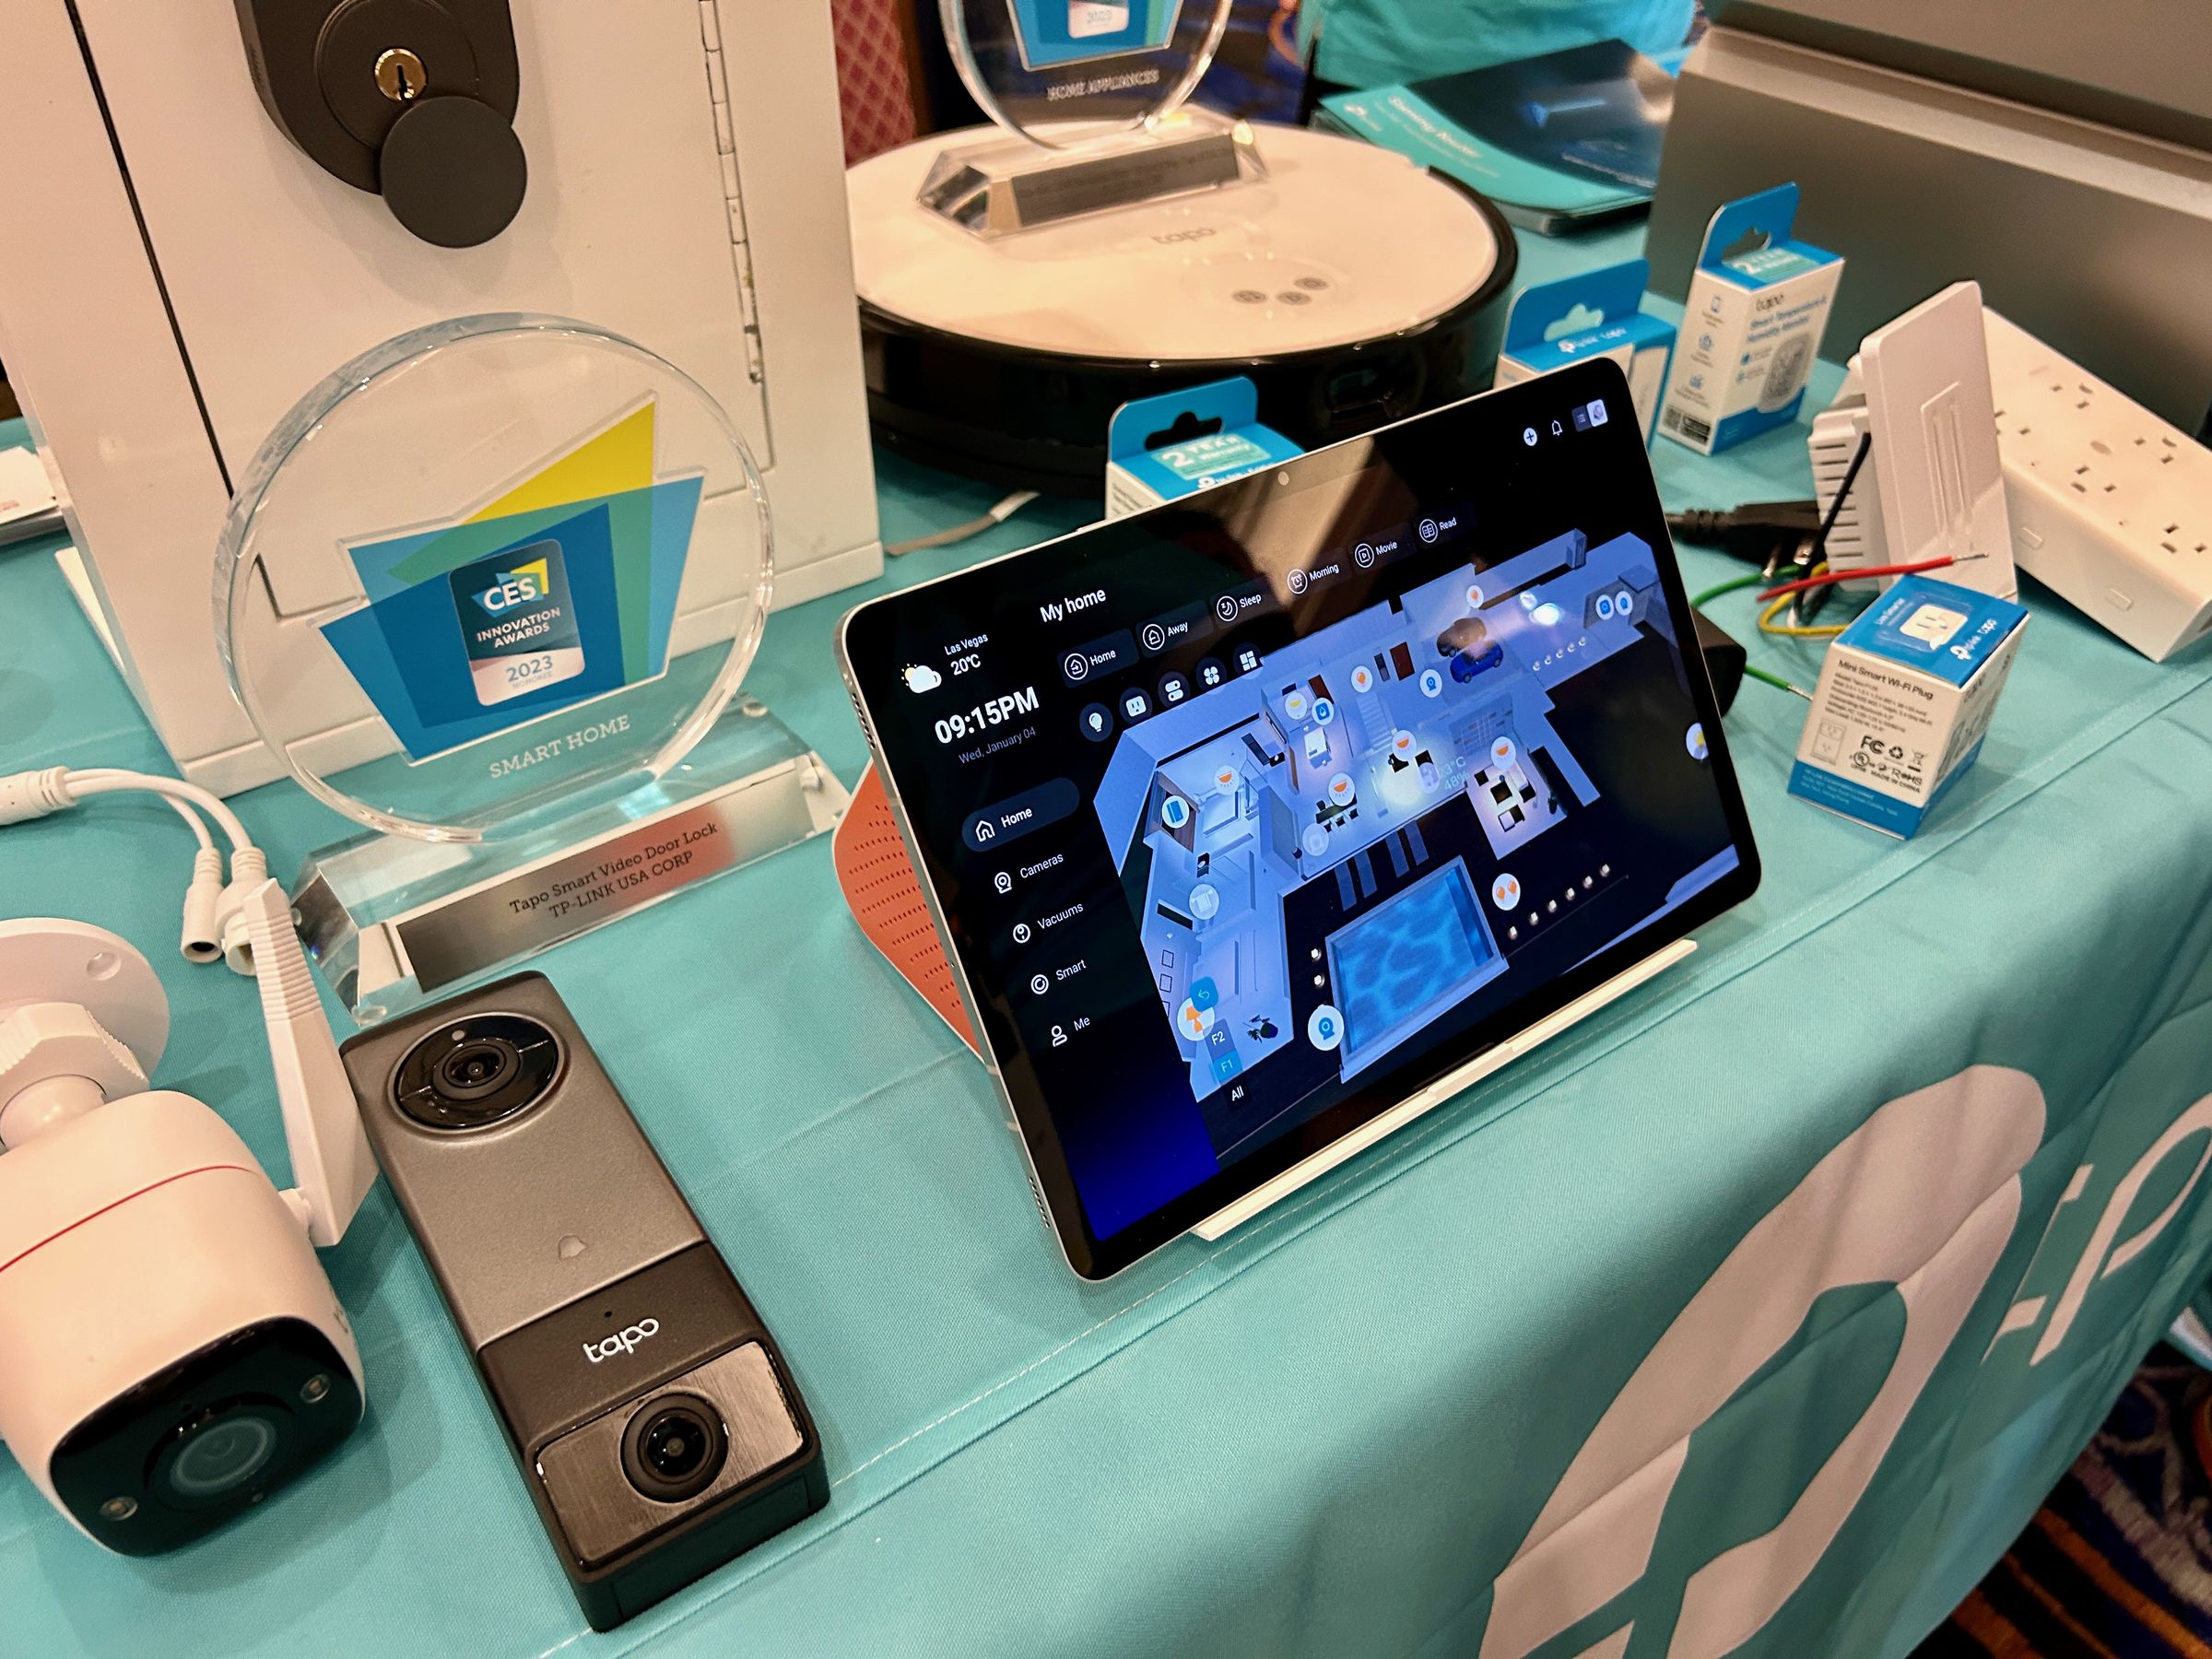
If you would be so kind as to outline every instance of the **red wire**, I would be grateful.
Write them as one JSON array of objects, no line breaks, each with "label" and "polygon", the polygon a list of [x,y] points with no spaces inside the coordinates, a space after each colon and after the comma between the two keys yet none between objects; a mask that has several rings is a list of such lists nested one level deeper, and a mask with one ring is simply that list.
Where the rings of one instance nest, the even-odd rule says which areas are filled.
[{"label": "red wire", "polygon": [[1761,593],[1759,597],[1763,602],[1814,588],[1856,579],[1917,573],[1948,566],[1958,561],[1953,557],[1946,556],[1933,559],[1912,563],[1863,568],[1828,573],[1790,582]]}]

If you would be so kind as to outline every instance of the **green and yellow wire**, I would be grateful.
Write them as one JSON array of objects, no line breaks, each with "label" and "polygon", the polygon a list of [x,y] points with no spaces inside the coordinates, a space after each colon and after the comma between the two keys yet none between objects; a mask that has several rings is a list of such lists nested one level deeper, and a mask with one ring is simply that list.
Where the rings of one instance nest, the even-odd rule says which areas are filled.
[{"label": "green and yellow wire", "polygon": [[[1703,609],[1710,601],[1731,593],[1767,582],[1771,578],[1761,572],[1750,572],[1718,583],[1700,592],[1691,599],[1693,609]],[[1809,700],[1810,693],[1784,677],[1747,662],[1743,671],[1747,677]],[[1789,599],[1786,595],[1781,603],[1786,605]]]}]

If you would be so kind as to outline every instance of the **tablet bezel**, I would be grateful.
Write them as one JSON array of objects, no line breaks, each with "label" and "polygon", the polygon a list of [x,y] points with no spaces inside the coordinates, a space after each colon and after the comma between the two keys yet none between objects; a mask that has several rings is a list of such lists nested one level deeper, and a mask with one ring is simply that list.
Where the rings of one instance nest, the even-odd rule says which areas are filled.
[{"label": "tablet bezel", "polygon": [[1739,864],[1678,906],[1525,994],[1451,1042],[1412,1055],[1354,1088],[1347,1097],[1138,1220],[1101,1239],[1094,1234],[1061,1146],[1055,1119],[1005,998],[978,997],[973,973],[983,959],[976,927],[953,927],[944,890],[959,884],[947,862],[919,840],[903,800],[904,788],[927,780],[901,777],[901,759],[886,752],[870,708],[897,683],[892,670],[874,696],[855,664],[890,662],[892,653],[869,642],[919,593],[968,581],[1022,560],[1064,570],[1072,542],[1111,537],[1116,546],[1156,533],[1162,519],[1194,512],[1231,523],[1285,488],[1332,477],[1371,464],[1373,447],[1389,434],[1430,423],[1463,425],[1474,448],[1597,396],[1625,413],[1630,407],[1627,382],[1618,366],[1602,359],[1462,401],[1137,515],[1085,526],[1066,535],[865,602],[844,616],[836,639],[841,666],[982,1055],[1019,1131],[1039,1204],[1073,1271],[1088,1281],[1111,1277],[1306,1159],[1506,1043],[1749,897],[1759,884],[1759,862],[1714,693],[1695,641],[1692,615],[1649,466],[1617,484],[1645,498],[1629,504],[1647,543],[1679,639],[1690,696],[1705,731],[1714,784]]}]

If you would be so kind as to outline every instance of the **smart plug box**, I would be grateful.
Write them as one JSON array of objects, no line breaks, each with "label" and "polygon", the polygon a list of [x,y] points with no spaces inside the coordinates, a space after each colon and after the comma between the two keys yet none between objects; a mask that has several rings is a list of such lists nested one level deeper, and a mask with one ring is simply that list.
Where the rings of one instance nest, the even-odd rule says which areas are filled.
[{"label": "smart plug box", "polygon": [[1257,390],[1249,379],[1234,377],[1126,403],[1110,420],[1105,490],[1106,518],[1121,518],[1300,455],[1302,448],[1257,420]]},{"label": "smart plug box", "polygon": [[1921,576],[1903,577],[1835,639],[1824,660],[1789,780],[1790,794],[1900,838],[1909,838],[1976,758],[2022,636],[2028,614],[2017,602]]},{"label": "smart plug box", "polygon": [[1639,309],[1649,277],[1648,262],[1637,259],[1528,288],[1516,297],[1507,322],[1504,345],[1498,360],[1495,383],[1500,386],[1516,383],[1594,356],[1617,361],[1629,380],[1635,414],[1647,443],[1652,436],[1677,332],[1663,320]]}]

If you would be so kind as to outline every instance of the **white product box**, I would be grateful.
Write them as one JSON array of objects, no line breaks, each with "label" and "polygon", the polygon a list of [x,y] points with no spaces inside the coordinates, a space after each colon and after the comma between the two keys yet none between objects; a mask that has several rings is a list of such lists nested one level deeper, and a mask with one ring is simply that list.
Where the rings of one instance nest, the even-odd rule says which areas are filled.
[{"label": "white product box", "polygon": [[1105,488],[1106,518],[1121,518],[1300,455],[1301,448],[1257,420],[1257,387],[1241,376],[1133,401],[1119,407],[1110,422]]},{"label": "white product box", "polygon": [[1799,192],[1791,183],[1724,206],[1712,218],[1691,280],[1659,423],[1662,432],[1700,453],[1712,454],[1765,430],[1794,421],[1844,264],[1840,255],[1789,239]]},{"label": "white product box", "polygon": [[1636,418],[1648,444],[1653,434],[1676,332],[1662,320],[1639,310],[1649,276],[1648,263],[1641,258],[1526,288],[1513,300],[1496,371],[1496,385],[1514,384],[1594,356],[1616,360],[1629,382]]}]

